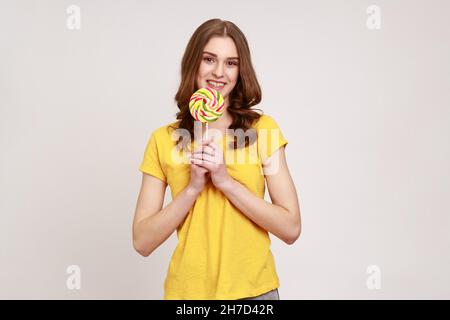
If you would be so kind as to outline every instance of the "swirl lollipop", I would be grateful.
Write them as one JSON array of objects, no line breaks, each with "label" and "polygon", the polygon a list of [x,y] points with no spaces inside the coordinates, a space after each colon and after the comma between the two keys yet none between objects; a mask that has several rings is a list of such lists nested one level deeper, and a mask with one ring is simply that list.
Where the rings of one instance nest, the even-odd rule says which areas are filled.
[{"label": "swirl lollipop", "polygon": [[216,121],[224,112],[224,100],[222,96],[219,92],[212,88],[206,87],[198,90],[192,95],[190,99],[189,106],[190,112],[194,119],[203,123],[206,123],[206,138],[208,138],[208,123]]}]

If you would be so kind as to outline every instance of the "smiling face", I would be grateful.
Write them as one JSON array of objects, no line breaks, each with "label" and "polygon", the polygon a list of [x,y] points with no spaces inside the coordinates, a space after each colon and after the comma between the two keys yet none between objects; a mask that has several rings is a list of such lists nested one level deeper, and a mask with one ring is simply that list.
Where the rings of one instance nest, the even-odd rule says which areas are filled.
[{"label": "smiling face", "polygon": [[239,74],[239,59],[236,46],[231,37],[216,37],[211,38],[206,45],[202,54],[202,59],[197,74],[196,83],[198,88],[207,87],[213,88],[221,93],[225,101],[225,105],[228,105],[228,96],[235,86],[238,80]]}]

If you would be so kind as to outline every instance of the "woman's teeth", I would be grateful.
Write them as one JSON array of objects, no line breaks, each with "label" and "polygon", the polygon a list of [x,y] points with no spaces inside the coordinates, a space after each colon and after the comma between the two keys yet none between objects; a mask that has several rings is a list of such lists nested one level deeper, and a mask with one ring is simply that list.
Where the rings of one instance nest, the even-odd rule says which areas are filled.
[{"label": "woman's teeth", "polygon": [[218,88],[222,88],[224,85],[224,83],[221,83],[212,81],[208,81],[206,82],[214,87]]}]

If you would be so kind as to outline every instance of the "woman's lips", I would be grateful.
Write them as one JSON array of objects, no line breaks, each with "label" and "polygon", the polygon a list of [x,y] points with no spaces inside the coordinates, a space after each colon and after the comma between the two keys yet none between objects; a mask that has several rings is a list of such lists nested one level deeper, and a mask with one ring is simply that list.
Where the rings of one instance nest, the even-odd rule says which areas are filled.
[{"label": "woman's lips", "polygon": [[218,90],[222,89],[225,85],[225,83],[221,82],[214,82],[218,84],[223,84],[218,86],[217,86],[214,84],[209,80],[206,81],[208,85],[209,86],[217,90]]}]

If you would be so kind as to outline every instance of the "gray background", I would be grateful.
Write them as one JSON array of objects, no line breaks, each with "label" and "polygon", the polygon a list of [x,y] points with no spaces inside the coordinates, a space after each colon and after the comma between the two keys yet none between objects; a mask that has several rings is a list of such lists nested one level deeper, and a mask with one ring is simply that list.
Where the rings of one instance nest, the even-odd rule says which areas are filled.
[{"label": "gray background", "polygon": [[[272,248],[281,282],[280,295],[281,299],[339,299],[450,298],[449,220],[450,106],[450,26],[448,1],[215,1],[10,1],[0,0],[0,298],[51,299],[162,299],[165,274],[176,242],[175,234],[146,259],[132,250],[131,225],[142,175],[138,170],[148,138],[154,129],[172,121],[177,110],[173,98],[177,90],[181,58],[190,36],[203,21],[217,17],[234,21],[246,35],[250,45],[255,68],[263,91],[263,100],[259,107],[275,118],[289,142],[287,149],[288,163],[299,194],[303,228],[301,238],[290,247],[273,236]],[[71,3],[81,7],[81,30],[66,29],[67,8]],[[66,286],[68,265],[79,265],[81,269],[81,290],[69,290]],[[381,30],[369,30],[366,25],[368,5],[381,7]],[[369,290],[366,284],[369,265],[377,265],[381,271],[381,289]],[[171,200],[167,189],[166,204]]]}]

